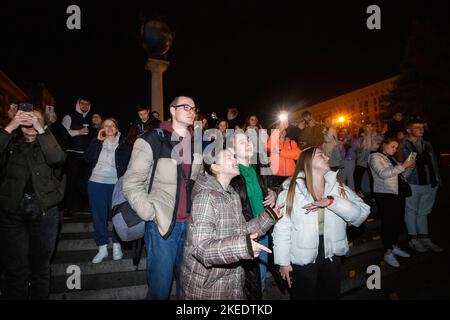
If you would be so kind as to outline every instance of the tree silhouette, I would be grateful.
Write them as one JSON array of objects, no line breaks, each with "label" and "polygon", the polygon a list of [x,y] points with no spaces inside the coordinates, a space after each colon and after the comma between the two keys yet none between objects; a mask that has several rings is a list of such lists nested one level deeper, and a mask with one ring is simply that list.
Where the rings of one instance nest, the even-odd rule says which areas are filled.
[{"label": "tree silhouette", "polygon": [[400,75],[394,86],[392,91],[383,99],[383,103],[389,105],[388,110],[399,110],[407,117],[419,115],[433,127],[438,134],[438,137],[441,142],[448,142],[450,137],[450,49],[445,38],[438,34],[436,30],[432,27],[430,23],[424,22],[414,21],[412,25],[410,36],[407,43],[404,55],[403,60],[400,66]]}]

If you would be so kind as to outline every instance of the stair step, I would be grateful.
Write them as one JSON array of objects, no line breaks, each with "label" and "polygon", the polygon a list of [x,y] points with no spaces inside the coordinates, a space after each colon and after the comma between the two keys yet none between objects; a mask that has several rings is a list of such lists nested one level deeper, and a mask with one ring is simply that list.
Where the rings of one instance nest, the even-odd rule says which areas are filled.
[{"label": "stair step", "polygon": [[[67,251],[94,250],[98,249],[98,247],[93,238],[92,236],[91,238],[85,239],[59,239],[57,247],[57,252],[63,251]],[[112,248],[111,240],[108,244],[108,248]]]},{"label": "stair step", "polygon": [[[61,239],[59,240],[74,240],[91,239],[95,239],[95,234],[92,232],[82,232],[78,233],[61,233],[59,238]],[[111,238],[112,236],[112,231],[108,231],[108,238]]]},{"label": "stair step", "polygon": [[[146,270],[141,270],[139,271],[134,271],[99,274],[81,274],[81,291],[95,290],[127,287],[145,285],[146,283]],[[63,275],[52,277],[51,282],[51,286],[50,293],[64,293],[68,291],[66,282],[70,275]]]},{"label": "stair step", "polygon": [[147,285],[137,285],[135,286],[130,286],[118,288],[114,288],[97,290],[75,290],[64,293],[50,294],[50,300],[144,300],[146,296],[147,292]]},{"label": "stair step", "polygon": [[[90,262],[95,255],[97,254],[98,250],[97,249],[93,250],[69,251],[60,251],[56,253],[52,261],[52,264],[71,263],[69,262],[78,263]],[[132,259],[133,255],[133,250],[125,249],[122,245],[122,250],[124,255],[122,259]],[[142,257],[146,257],[145,248],[142,251]],[[108,252],[111,253],[111,251]]]},{"label": "stair step", "polygon": [[[94,231],[94,227],[92,221],[88,222],[67,222],[63,223],[61,231],[62,234],[75,233],[93,233]],[[108,231],[112,231],[112,225],[110,222],[108,225]]]},{"label": "stair step", "polygon": [[[90,261],[86,262],[68,262],[64,263],[52,264],[51,269],[51,273],[53,277],[60,276],[68,276],[66,272],[67,268],[72,265],[76,265],[80,268],[82,276],[87,275],[111,273],[118,273],[125,272],[136,271],[136,267],[133,263],[133,261],[131,258],[123,259],[116,261],[112,260],[111,256],[107,257],[109,258],[104,259],[101,263],[95,264]],[[146,270],[146,259],[141,257],[137,270]],[[91,260],[95,255],[91,256]]]}]

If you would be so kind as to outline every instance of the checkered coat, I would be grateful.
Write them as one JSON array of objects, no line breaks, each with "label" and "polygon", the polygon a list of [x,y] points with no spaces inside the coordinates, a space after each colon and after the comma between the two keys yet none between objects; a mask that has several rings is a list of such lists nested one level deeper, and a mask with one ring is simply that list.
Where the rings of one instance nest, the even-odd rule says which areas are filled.
[{"label": "checkered coat", "polygon": [[257,233],[261,235],[265,234],[275,222],[265,211],[257,217],[247,222],[243,215],[239,196],[231,186],[225,191],[215,178],[206,173],[198,178],[193,190],[192,222],[188,230],[181,272],[181,299],[187,299],[204,300],[208,299],[219,300],[240,300],[245,298],[244,294],[245,274],[241,260],[252,259],[253,255],[250,238],[250,234]]}]

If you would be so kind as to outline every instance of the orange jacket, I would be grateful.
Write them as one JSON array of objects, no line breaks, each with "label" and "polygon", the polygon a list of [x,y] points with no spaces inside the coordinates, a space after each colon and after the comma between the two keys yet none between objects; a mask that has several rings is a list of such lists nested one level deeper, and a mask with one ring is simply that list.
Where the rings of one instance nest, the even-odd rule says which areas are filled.
[{"label": "orange jacket", "polygon": [[278,133],[273,133],[269,138],[266,145],[267,150],[270,154],[270,166],[272,171],[275,176],[282,176],[289,177],[293,175],[296,165],[296,161],[299,157],[301,153],[300,149],[295,141],[287,139],[283,142],[276,136],[273,137],[274,141],[278,141],[278,149],[272,146],[272,135],[276,134]]}]

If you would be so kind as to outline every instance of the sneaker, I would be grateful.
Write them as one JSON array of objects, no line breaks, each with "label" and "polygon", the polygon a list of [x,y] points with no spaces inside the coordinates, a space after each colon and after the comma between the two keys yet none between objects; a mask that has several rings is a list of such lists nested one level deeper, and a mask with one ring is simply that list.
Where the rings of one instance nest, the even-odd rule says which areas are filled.
[{"label": "sneaker", "polygon": [[434,252],[439,253],[443,251],[444,249],[433,243],[430,238],[423,238],[421,239],[420,240],[421,244],[426,248],[429,249]]},{"label": "sneaker", "polygon": [[123,254],[122,252],[120,243],[113,243],[113,260],[119,260],[123,258]]},{"label": "sneaker", "polygon": [[417,239],[413,239],[409,241],[409,246],[413,249],[419,252],[426,252],[428,251],[426,247]]},{"label": "sneaker", "polygon": [[99,250],[96,256],[93,258],[92,263],[94,263],[94,264],[102,262],[104,258],[108,257],[108,254],[107,245],[101,245],[103,246],[99,246]]},{"label": "sneaker", "polygon": [[393,246],[393,248],[392,252],[394,255],[406,258],[409,258],[410,256],[410,254],[402,250],[397,246]]},{"label": "sneaker", "polygon": [[384,257],[384,261],[388,264],[393,267],[400,267],[400,265],[398,261],[395,257],[393,253],[389,253],[391,254],[385,254]]}]

